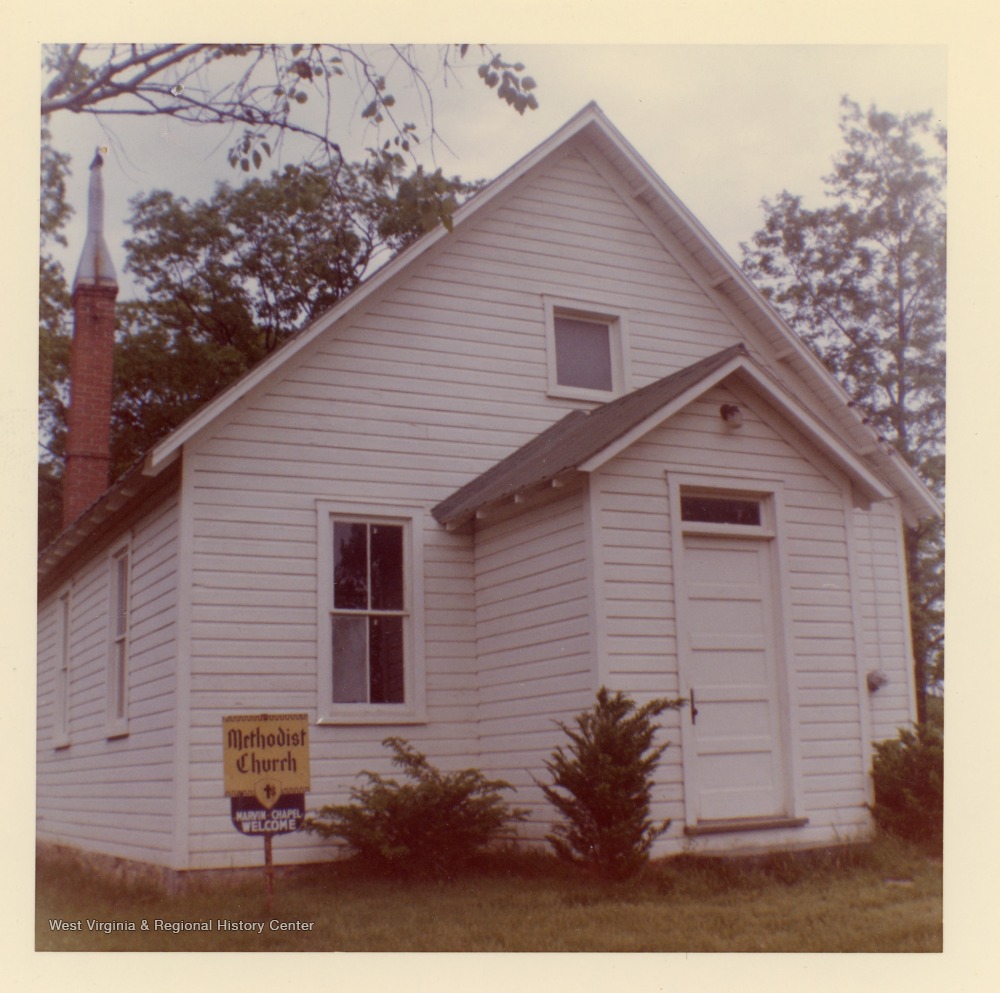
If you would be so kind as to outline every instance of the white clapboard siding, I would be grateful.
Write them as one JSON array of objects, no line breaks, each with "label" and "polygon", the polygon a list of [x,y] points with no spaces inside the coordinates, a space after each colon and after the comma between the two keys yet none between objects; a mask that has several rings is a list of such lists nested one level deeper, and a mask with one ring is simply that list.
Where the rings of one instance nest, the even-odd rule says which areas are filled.
[{"label": "white clapboard siding", "polygon": [[868,511],[854,511],[863,631],[863,666],[865,671],[876,670],[884,674],[889,681],[869,696],[872,719],[871,733],[874,740],[894,738],[900,728],[909,726],[916,718],[913,701],[911,660],[900,520],[897,511],[889,505],[875,505]]},{"label": "white clapboard siding", "polygon": [[[669,506],[667,473],[708,474],[720,487],[738,485],[741,478],[781,481],[785,516],[779,523],[780,552],[790,586],[786,601],[791,614],[787,626],[791,638],[786,663],[797,706],[790,723],[798,750],[803,810],[813,826],[864,826],[865,785],[844,497],[846,483],[806,441],[775,421],[772,410],[743,398],[744,424],[737,433],[724,428],[717,413],[721,404],[738,399],[719,386],[608,463],[597,475],[600,531],[604,554],[600,595],[608,616],[605,633],[607,680],[617,688],[637,687],[637,676],[644,675],[643,688],[650,694],[669,696],[677,694],[676,594],[673,584]],[[678,721],[686,718],[684,712],[664,718],[672,744],[661,761],[663,770],[677,780],[682,759]],[[660,850],[680,845],[684,805],[663,802],[653,813],[678,819]]]},{"label": "white clapboard siding", "polygon": [[[535,174],[434,249],[422,263],[317,342],[205,433],[184,457],[191,471],[195,537],[192,584],[192,796],[222,792],[216,729],[227,708],[315,710],[316,653],[316,500],[416,504],[426,510],[562,416],[574,403],[548,398],[543,293],[627,313],[635,344],[629,359],[632,386],[642,385],[740,339],[735,329],[586,159],[573,153]],[[429,722],[425,725],[315,728],[312,753],[314,775],[332,799],[343,800],[360,767],[389,770],[381,739],[392,732],[406,736],[443,765],[502,765],[503,742],[516,746],[517,731],[503,730],[501,716],[519,682],[531,687],[526,718],[551,736],[552,716],[567,716],[589,703],[592,687],[585,572],[580,549],[582,519],[568,547],[553,547],[550,556],[496,565],[496,574],[476,573],[480,615],[476,616],[471,536],[446,533],[427,516],[424,552],[425,682]],[[223,806],[204,821],[192,805],[192,860],[204,866],[234,845]],[[509,613],[491,593],[532,569],[565,592]],[[506,686],[498,674],[515,659],[492,665],[515,629],[519,631],[516,681]],[[295,673],[278,691],[268,674]],[[202,725],[209,754],[197,759]],[[542,751],[526,764],[540,772]]]},{"label": "white clapboard siding", "polygon": [[71,604],[70,746],[53,749],[50,731],[54,714],[54,673],[60,651],[54,640],[58,594],[39,606],[39,746],[37,758],[37,834],[42,841],[74,845],[90,851],[162,864],[168,861],[173,842],[174,742],[177,732],[175,665],[177,629],[177,554],[178,516],[175,498],[154,508],[132,529],[128,675],[128,736],[108,739],[106,716],[109,645],[108,608],[110,589],[109,552],[128,538],[124,535],[97,553],[69,584]]},{"label": "white clapboard siding", "polygon": [[594,681],[587,550],[583,492],[577,490],[547,505],[531,509],[513,519],[476,528],[476,603],[479,685],[478,730],[482,765],[490,774],[507,780],[517,789],[511,800],[531,812],[531,823],[522,827],[522,835],[540,837],[553,816],[534,781],[545,779],[544,762],[556,745],[566,741],[555,721],[568,721],[593,702]]}]

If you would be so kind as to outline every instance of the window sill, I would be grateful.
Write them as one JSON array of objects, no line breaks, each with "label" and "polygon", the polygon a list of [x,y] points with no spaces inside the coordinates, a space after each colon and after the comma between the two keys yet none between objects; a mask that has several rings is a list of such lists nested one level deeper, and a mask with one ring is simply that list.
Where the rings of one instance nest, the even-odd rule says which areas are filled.
[{"label": "window sill", "polygon": [[317,720],[317,726],[359,726],[366,725],[370,726],[379,725],[387,726],[398,725],[419,725],[429,723],[426,715],[415,713],[411,711],[396,713],[389,711],[370,711],[358,713],[342,712],[320,716]]},{"label": "window sill", "polygon": [[808,824],[808,818],[780,817],[760,817],[698,822],[694,825],[689,825],[684,828],[684,833],[689,836],[698,836],[727,833],[802,827]]},{"label": "window sill", "polygon": [[609,402],[621,395],[621,391],[613,390],[608,391],[556,385],[550,387],[546,392],[547,396],[554,399],[565,399],[590,402],[600,404]]},{"label": "window sill", "polygon": [[113,740],[123,738],[129,736],[130,732],[128,726],[116,726],[118,725],[105,728],[105,736],[107,740]]}]

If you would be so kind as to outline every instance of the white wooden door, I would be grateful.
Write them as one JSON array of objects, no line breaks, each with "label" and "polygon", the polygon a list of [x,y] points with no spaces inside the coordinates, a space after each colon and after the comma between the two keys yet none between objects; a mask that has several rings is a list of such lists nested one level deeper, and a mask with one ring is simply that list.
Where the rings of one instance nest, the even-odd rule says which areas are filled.
[{"label": "white wooden door", "polygon": [[686,632],[685,679],[693,703],[683,718],[691,724],[687,741],[694,741],[694,761],[691,775],[697,821],[707,821],[781,816],[786,814],[785,776],[777,677],[777,601],[771,557],[771,540],[690,534],[684,536],[683,570],[685,623]]}]

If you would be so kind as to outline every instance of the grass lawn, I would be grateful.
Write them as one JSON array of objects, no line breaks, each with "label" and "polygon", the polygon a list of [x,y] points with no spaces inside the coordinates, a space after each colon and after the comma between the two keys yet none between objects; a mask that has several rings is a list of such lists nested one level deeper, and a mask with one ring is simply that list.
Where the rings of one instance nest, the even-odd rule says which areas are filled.
[{"label": "grass lawn", "polygon": [[[276,951],[705,951],[870,951],[940,951],[942,947],[942,875],[940,862],[884,838],[868,847],[773,857],[751,862],[682,858],[655,863],[641,879],[622,884],[601,884],[543,857],[496,859],[453,881],[399,881],[369,878],[350,865],[325,866],[292,878],[277,878],[273,912],[265,915],[263,880],[169,896],[150,887],[117,885],[70,864],[40,861],[36,881],[36,946],[37,950]],[[210,931],[157,930],[156,921],[169,923],[211,921]],[[87,921],[135,923],[136,932],[89,930]],[[261,930],[223,931],[217,925],[221,919],[263,926]],[[80,931],[53,930],[49,921],[82,922]],[[272,930],[271,922],[312,925],[309,930]]]}]

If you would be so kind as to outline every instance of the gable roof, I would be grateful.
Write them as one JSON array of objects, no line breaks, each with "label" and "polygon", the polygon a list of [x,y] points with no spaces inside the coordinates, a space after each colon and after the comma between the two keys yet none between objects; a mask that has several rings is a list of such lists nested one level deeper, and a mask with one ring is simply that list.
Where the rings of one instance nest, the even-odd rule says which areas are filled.
[{"label": "gable roof", "polygon": [[[546,140],[454,211],[452,222],[454,232],[552,154],[581,137],[598,149],[629,188],[636,208],[682,258],[686,258],[702,288],[738,323],[751,326],[777,362],[783,363],[814,391],[829,415],[829,422],[878,473],[888,480],[902,499],[904,518],[908,523],[944,513],[941,505],[916,474],[864,421],[848,394],[807,345],[794,334],[723,249],[593,102],[589,104]],[[344,319],[450,234],[442,225],[427,233],[324,314],[221,393],[149,451],[144,471],[155,475],[177,457],[188,442],[340,320]]]},{"label": "gable roof", "polygon": [[[842,436],[848,438],[854,450],[893,486],[902,499],[904,518],[910,523],[927,516],[941,516],[942,507],[913,470],[878,439],[850,403],[850,397],[809,348],[792,332],[721,247],[614,126],[594,102],[589,104],[546,140],[454,211],[452,229],[457,230],[544,160],[580,137],[593,144],[623,179],[638,210],[671,239],[680,254],[694,260],[698,281],[721,307],[753,327],[770,346],[775,359],[786,364],[813,389]],[[224,390],[148,451],[140,469],[142,476],[156,477],[178,460],[185,445],[338,322],[347,317],[450,234],[441,225],[412,244],[360,286]],[[49,567],[53,567],[76,549],[88,533],[91,514],[114,503],[128,489],[119,482],[57,541],[59,551],[50,546]]]},{"label": "gable roof", "polygon": [[455,528],[470,519],[477,511],[557,478],[570,470],[591,472],[715,385],[737,373],[763,395],[845,473],[869,500],[889,499],[894,493],[819,421],[788,394],[752,360],[743,344],[737,344],[707,357],[687,367],[592,410],[574,410],[546,430],[452,494],[431,510],[437,522]]}]

